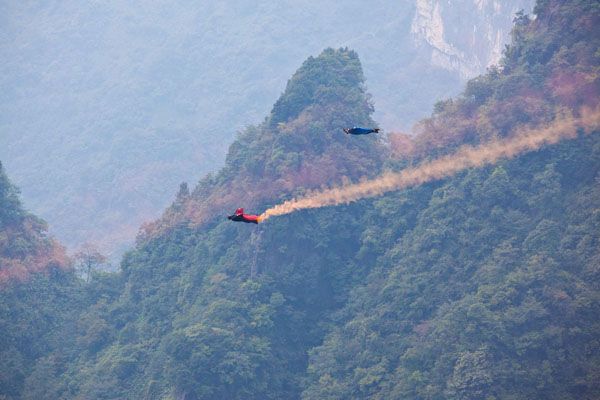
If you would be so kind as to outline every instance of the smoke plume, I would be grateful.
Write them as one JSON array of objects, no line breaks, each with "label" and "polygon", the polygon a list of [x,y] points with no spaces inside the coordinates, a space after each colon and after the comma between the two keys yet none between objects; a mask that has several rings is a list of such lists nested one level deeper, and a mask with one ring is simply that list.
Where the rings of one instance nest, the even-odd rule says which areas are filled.
[{"label": "smoke plume", "polygon": [[467,146],[460,148],[457,152],[423,164],[397,172],[387,172],[375,179],[328,189],[321,191],[310,193],[304,197],[290,200],[266,210],[261,216],[261,222],[272,216],[282,215],[305,209],[316,208],[350,203],[365,198],[378,196],[391,191],[395,191],[449,177],[465,169],[480,167],[498,162],[501,159],[509,159],[524,153],[539,150],[542,146],[555,144],[562,140],[576,138],[581,129],[586,135],[600,127],[600,109],[591,110],[585,109],[580,112],[578,117],[567,115],[558,116],[553,122],[547,125],[531,129],[523,129],[511,138],[491,141],[477,147]]}]

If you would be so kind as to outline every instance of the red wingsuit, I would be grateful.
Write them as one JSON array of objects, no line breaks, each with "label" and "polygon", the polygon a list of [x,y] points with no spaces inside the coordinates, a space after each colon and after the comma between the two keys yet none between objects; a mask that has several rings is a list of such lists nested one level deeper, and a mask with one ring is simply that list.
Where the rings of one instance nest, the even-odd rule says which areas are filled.
[{"label": "red wingsuit", "polygon": [[233,215],[226,217],[230,220],[238,222],[241,221],[241,222],[252,223],[258,224],[260,222],[261,218],[261,217],[256,215],[244,214],[244,209],[242,208],[238,208]]}]

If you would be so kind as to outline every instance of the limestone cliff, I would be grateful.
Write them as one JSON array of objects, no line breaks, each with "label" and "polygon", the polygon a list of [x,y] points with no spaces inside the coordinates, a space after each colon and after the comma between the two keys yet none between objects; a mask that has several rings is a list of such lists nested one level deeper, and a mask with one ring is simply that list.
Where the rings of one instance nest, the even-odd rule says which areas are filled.
[{"label": "limestone cliff", "polygon": [[[527,12],[531,11],[532,4],[531,0],[468,0],[461,2],[454,0],[416,0],[416,8],[411,27],[411,35],[414,43],[431,61],[435,65],[451,71],[458,72],[462,78],[470,78],[482,72],[487,67],[499,61],[503,48],[503,44],[508,42],[512,21],[516,12],[522,9]],[[470,7],[458,3],[472,3]]]}]

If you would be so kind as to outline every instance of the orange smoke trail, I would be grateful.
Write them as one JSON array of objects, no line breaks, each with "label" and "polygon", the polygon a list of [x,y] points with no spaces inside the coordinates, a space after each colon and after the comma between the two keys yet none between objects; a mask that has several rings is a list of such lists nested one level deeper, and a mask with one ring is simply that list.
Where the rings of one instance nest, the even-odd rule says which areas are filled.
[{"label": "orange smoke trail", "polygon": [[305,209],[316,208],[350,203],[365,198],[378,196],[391,191],[395,191],[451,176],[465,169],[492,164],[503,158],[512,158],[523,153],[534,151],[545,145],[551,145],[565,139],[575,139],[578,134],[578,129],[582,129],[587,134],[594,130],[600,128],[600,109],[591,110],[587,109],[581,111],[580,115],[577,119],[571,115],[561,116],[550,124],[539,128],[522,130],[514,137],[504,140],[494,140],[478,147],[464,146],[455,153],[399,172],[388,172],[375,179],[354,184],[327,189],[319,192],[311,193],[304,197],[286,201],[267,210],[261,215],[261,222],[272,216],[282,215]]}]

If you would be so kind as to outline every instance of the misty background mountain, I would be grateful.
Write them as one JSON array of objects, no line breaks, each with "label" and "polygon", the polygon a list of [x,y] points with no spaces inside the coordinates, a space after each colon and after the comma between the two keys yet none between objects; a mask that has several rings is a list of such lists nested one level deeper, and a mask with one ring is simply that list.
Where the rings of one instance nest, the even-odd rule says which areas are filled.
[{"label": "misty background mountain", "polygon": [[0,155],[10,176],[21,189],[26,206],[50,222],[51,231],[72,250],[88,240],[116,258],[130,244],[142,221],[154,219],[170,200],[180,181],[194,181],[223,165],[225,153],[236,133],[247,125],[259,123],[284,88],[286,80],[306,57],[328,47],[350,46],[361,56],[367,81],[375,106],[375,118],[385,130],[405,130],[430,112],[435,102],[458,93],[463,82],[498,60],[509,33],[515,11],[532,9],[532,0],[490,1],[407,0],[399,2],[379,1],[368,2],[300,1],[247,3],[242,1],[208,2],[170,2],[116,1],[87,4],[75,1],[7,2],[0,4]]}]

